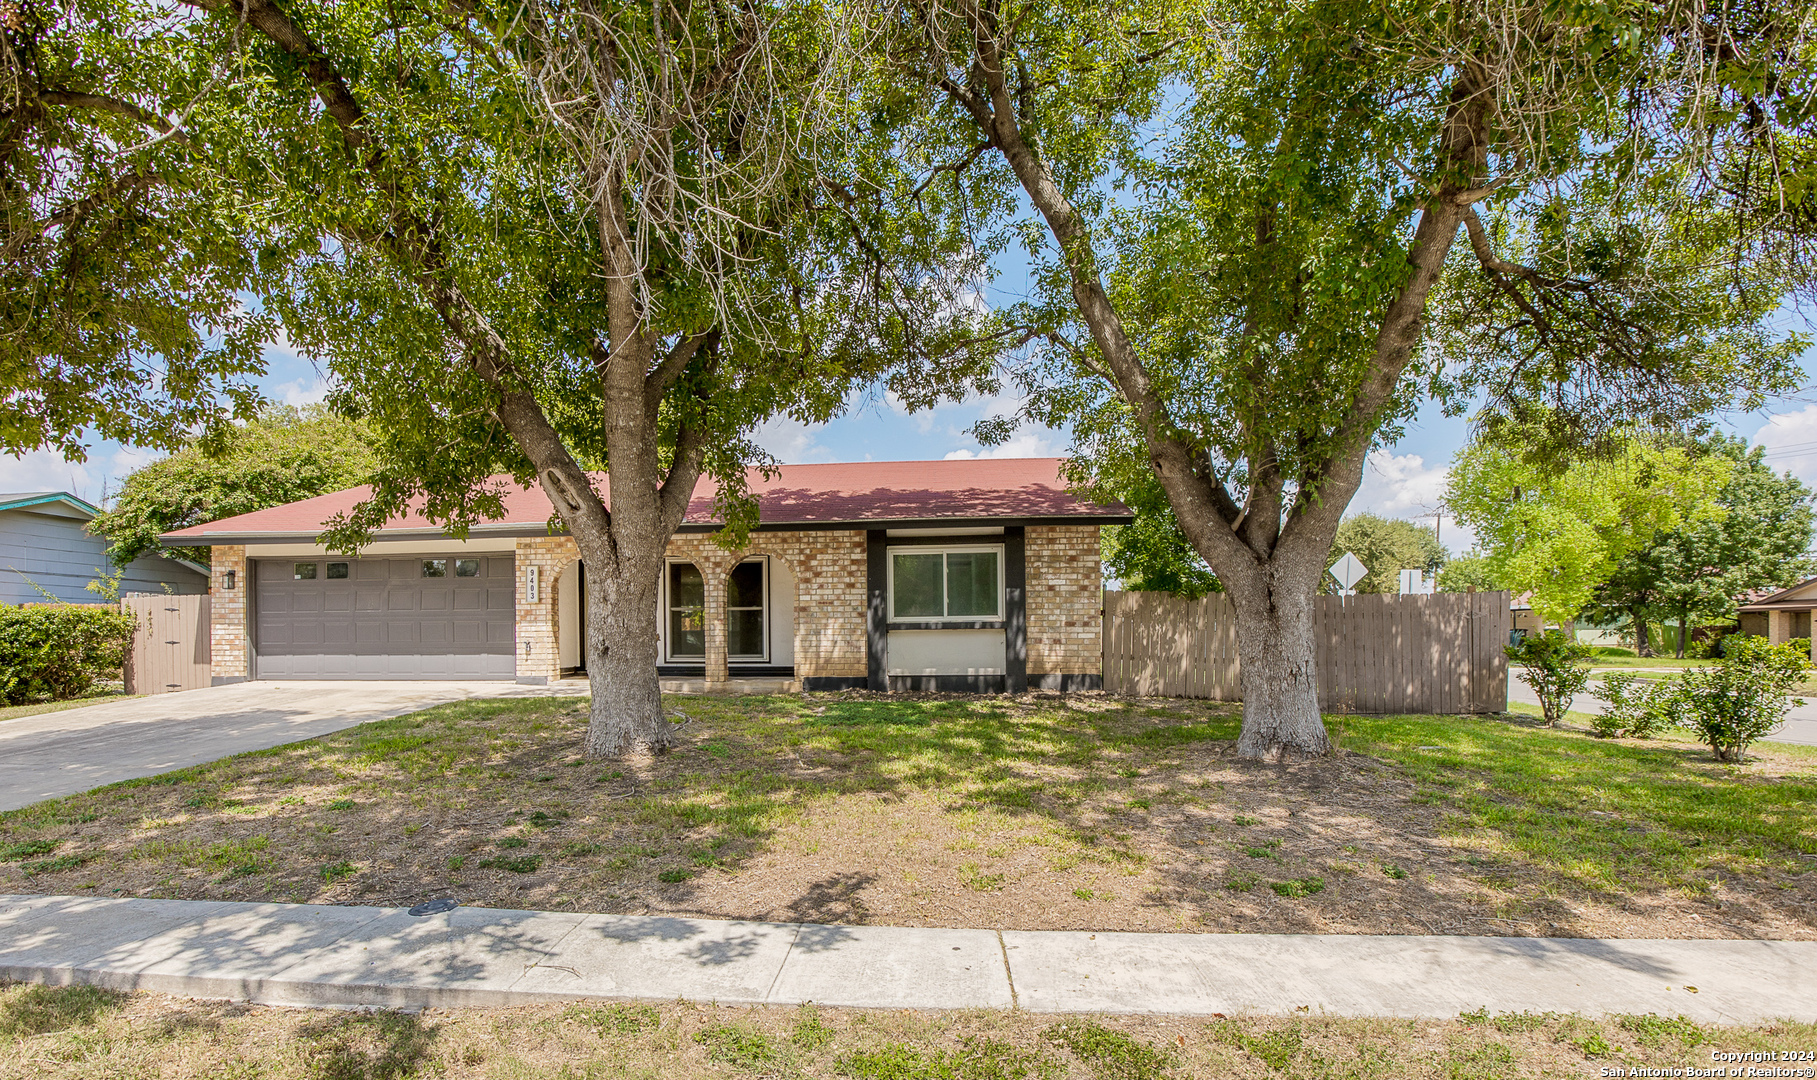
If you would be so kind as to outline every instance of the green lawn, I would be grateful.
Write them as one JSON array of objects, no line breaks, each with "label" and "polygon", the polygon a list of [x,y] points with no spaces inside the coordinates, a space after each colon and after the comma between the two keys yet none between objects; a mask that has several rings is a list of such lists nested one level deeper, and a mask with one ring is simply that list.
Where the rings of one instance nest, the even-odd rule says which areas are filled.
[{"label": "green lawn", "polygon": [[363,904],[450,893],[469,905],[915,925],[1329,933],[1505,932],[1675,937],[1714,922],[1758,937],[1817,932],[1817,748],[1762,743],[1746,765],[1721,765],[1688,739],[1608,740],[1499,717],[1330,717],[1340,756],[1287,767],[1234,760],[1237,713],[1220,703],[1093,696],[940,699],[831,694],[666,699],[684,742],[664,758],[605,764],[581,757],[586,702],[553,697],[468,701],[0,814],[0,891]]},{"label": "green lawn", "polygon": [[705,1003],[582,1003],[405,1013],[271,1008],[94,989],[0,984],[0,1076],[49,1080],[153,1076],[169,1080],[358,1080],[596,1078],[600,1080],[720,1080],[724,1078],[821,1078],[845,1080],[1312,1080],[1483,1080],[1610,1075],[1608,1068],[1677,1068],[1708,1060],[1709,1051],[1808,1051],[1817,1047],[1817,1026],[1789,1022],[1754,1026],[1702,1025],[1674,1017],[1473,1012],[1448,1019],[1349,1019],[1312,1015],[1289,1017],[1050,1016],[1010,1010],[917,1011],[721,1006]]},{"label": "green lawn", "polygon": [[[1701,892],[1723,873],[1762,872],[1801,876],[1816,868],[1806,856],[1817,856],[1817,747],[1756,744],[1756,753],[1777,763],[1773,769],[1721,765],[1685,735],[1655,741],[1598,739],[1578,731],[1522,726],[1487,719],[1377,718],[1356,726],[1345,746],[1394,760],[1450,809],[1446,830],[1512,852],[1592,891],[1629,891],[1637,881]],[[1413,742],[1438,748],[1409,754]],[[1587,714],[1571,713],[1566,719],[1588,721]],[[1526,706],[1520,713],[1538,716],[1539,709]]]},{"label": "green lawn", "polygon": [[23,717],[51,713],[98,704],[126,697],[123,690],[116,687],[99,690],[85,697],[63,701],[41,702],[14,706],[0,707],[0,722]]}]

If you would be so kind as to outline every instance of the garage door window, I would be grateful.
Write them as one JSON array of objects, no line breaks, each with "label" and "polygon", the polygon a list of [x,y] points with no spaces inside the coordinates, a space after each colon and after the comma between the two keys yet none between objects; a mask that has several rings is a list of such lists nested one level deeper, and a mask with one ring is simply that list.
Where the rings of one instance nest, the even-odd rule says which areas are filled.
[{"label": "garage door window", "polygon": [[422,560],[421,569],[421,576],[425,578],[441,578],[446,576],[447,566],[447,559]]},{"label": "garage door window", "polygon": [[465,578],[471,578],[480,576],[481,561],[477,559],[456,559],[455,564],[455,576]]},{"label": "garage door window", "polygon": [[326,565],[326,578],[332,580],[345,579],[349,577],[349,564],[345,562],[331,562]]},{"label": "garage door window", "polygon": [[317,563],[294,563],[293,574],[293,580],[314,580],[317,576]]}]

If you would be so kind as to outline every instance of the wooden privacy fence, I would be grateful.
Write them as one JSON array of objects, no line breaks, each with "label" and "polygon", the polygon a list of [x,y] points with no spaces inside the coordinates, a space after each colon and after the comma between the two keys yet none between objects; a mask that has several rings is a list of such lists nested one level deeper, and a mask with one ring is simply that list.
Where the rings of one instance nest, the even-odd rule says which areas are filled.
[{"label": "wooden privacy fence", "polygon": [[[1503,711],[1507,700],[1507,661],[1502,648],[1508,643],[1511,619],[1507,592],[1465,594],[1322,596],[1316,598],[1314,629],[1321,709],[1334,712],[1458,714]],[[1234,613],[1227,597],[1217,593],[1193,602],[1162,593],[1106,592],[1105,597],[1104,684],[1107,691],[1240,701],[1241,691]]]},{"label": "wooden privacy fence", "polygon": [[135,616],[137,627],[125,672],[126,691],[130,694],[151,694],[208,687],[211,683],[210,598],[206,595],[131,594],[121,599],[122,609]]}]

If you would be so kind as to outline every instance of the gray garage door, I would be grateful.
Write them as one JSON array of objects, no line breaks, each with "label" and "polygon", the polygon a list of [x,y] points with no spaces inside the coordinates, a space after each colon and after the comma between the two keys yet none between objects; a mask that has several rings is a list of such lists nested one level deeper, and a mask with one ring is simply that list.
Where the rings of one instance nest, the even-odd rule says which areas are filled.
[{"label": "gray garage door", "polygon": [[412,679],[507,678],[515,676],[514,560],[511,556],[456,557],[451,555],[406,559],[305,559],[259,560],[255,563],[256,676],[268,679]]}]

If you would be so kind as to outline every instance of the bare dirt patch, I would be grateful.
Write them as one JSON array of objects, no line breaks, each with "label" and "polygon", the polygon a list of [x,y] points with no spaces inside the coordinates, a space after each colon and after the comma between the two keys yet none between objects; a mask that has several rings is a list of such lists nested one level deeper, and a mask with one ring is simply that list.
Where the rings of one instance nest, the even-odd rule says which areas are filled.
[{"label": "bare dirt patch", "polygon": [[0,815],[0,891],[403,905],[445,895],[478,906],[926,926],[1227,932],[1446,933],[1626,937],[1817,937],[1817,779],[1817,756],[1766,746],[1749,766],[1714,766],[1687,744],[1600,740],[1511,721],[1439,717],[1333,718],[1343,751],[1330,759],[1281,767],[1233,759],[1234,713],[1219,704],[1046,695],[1014,699],[848,695],[669,699],[686,745],[661,758],[603,765],[580,758],[585,702],[556,698],[466,702]]}]

